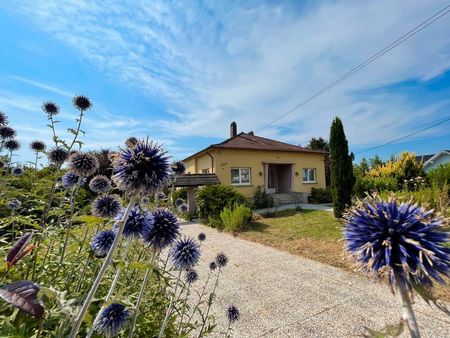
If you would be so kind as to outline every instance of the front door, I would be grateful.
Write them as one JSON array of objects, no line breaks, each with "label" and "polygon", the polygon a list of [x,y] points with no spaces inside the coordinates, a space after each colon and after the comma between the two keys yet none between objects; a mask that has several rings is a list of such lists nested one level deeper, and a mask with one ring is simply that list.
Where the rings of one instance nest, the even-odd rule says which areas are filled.
[{"label": "front door", "polygon": [[276,170],[274,169],[269,169],[268,172],[268,182],[267,193],[275,193],[276,191]]}]

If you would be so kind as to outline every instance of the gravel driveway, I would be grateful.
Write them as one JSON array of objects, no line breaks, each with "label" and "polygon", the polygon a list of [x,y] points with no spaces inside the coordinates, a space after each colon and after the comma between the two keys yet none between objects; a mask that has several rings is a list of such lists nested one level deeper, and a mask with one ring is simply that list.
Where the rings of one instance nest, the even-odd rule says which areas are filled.
[{"label": "gravel driveway", "polygon": [[[225,309],[233,303],[241,310],[241,320],[234,327],[233,337],[356,337],[365,332],[363,326],[379,330],[386,324],[394,324],[400,319],[401,311],[398,300],[390,292],[389,287],[371,281],[365,277],[314,261],[293,255],[249,241],[242,240],[199,224],[183,222],[183,234],[197,237],[200,232],[206,233],[206,240],[202,245],[202,257],[204,261],[199,268],[200,277],[207,278],[207,263],[213,259],[217,253],[222,251],[229,257],[229,264],[224,268],[217,294],[217,299],[213,306],[212,311],[219,320],[219,329],[226,328]],[[450,317],[433,307],[429,306],[418,298],[414,306],[423,337],[450,337]],[[213,337],[218,337],[220,333],[214,333]]]}]

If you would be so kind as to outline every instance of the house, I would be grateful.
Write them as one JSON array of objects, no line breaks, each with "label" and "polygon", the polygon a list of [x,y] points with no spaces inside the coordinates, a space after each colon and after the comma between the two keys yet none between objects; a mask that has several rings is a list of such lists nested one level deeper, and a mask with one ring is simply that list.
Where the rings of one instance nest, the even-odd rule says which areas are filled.
[{"label": "house", "polygon": [[450,150],[441,150],[441,151],[435,154],[424,155],[416,156],[416,160],[419,162],[423,162],[423,167],[425,172],[428,172],[438,167],[447,163],[450,163]]},{"label": "house", "polygon": [[237,133],[237,126],[234,121],[230,126],[230,137],[221,143],[211,145],[184,159],[187,174],[211,173],[216,174],[221,184],[233,185],[236,190],[249,197],[253,195],[257,186],[262,186],[268,194],[283,194],[302,193],[303,201],[313,188],[326,188],[324,160],[327,153],[322,151],[317,151],[257,136],[252,132],[246,132]]}]

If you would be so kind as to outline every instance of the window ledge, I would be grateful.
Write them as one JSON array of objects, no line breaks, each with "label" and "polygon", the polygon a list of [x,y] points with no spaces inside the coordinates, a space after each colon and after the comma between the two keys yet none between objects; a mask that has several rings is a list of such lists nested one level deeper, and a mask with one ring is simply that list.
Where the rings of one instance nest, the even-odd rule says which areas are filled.
[{"label": "window ledge", "polygon": [[305,181],[307,182],[301,182],[304,184],[318,184],[318,182],[317,181],[311,182]]},{"label": "window ledge", "polygon": [[254,185],[250,184],[232,184],[234,183],[230,184],[233,186],[240,187],[250,187]]}]

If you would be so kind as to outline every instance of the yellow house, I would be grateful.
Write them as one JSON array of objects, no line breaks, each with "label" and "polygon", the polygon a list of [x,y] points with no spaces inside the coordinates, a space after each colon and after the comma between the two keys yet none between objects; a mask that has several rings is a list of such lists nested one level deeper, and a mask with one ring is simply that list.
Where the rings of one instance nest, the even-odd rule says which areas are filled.
[{"label": "yellow house", "polygon": [[268,194],[283,194],[302,193],[305,197],[311,192],[311,188],[326,188],[324,162],[327,152],[317,151],[257,136],[253,132],[237,134],[237,126],[234,121],[230,127],[230,138],[220,143],[211,145],[184,159],[187,174],[215,173],[222,184],[231,185],[238,191],[249,197],[252,196],[257,186],[262,186]]}]

